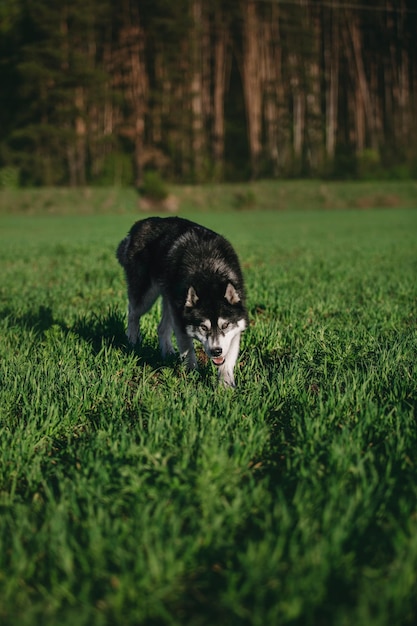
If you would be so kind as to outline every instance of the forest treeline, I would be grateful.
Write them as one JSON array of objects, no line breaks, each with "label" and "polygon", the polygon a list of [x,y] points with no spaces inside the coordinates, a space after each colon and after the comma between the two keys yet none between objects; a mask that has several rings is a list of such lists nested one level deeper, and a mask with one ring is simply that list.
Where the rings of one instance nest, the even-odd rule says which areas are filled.
[{"label": "forest treeline", "polygon": [[233,180],[266,177],[322,176],[350,178],[361,176],[417,176],[417,6],[413,0],[70,0],[0,0],[0,172],[22,185],[140,184],[145,170],[158,170],[165,179],[180,181]]}]

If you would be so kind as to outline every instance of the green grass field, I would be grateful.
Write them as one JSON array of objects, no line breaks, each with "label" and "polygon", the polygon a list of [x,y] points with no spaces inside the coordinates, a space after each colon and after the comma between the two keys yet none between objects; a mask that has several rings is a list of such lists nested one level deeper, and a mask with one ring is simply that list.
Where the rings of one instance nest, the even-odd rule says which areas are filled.
[{"label": "green grass field", "polygon": [[157,350],[157,308],[143,318],[144,346],[129,352],[124,339],[126,302],[124,280],[113,251],[136,217],[132,215],[1,215],[0,220],[0,621],[3,626],[190,625],[413,626],[417,619],[417,210],[393,208],[380,210],[186,213],[230,238],[239,253],[246,278],[251,325],[244,335],[235,391],[218,388],[212,366],[202,364],[200,373],[187,374],[178,362],[162,363]]}]

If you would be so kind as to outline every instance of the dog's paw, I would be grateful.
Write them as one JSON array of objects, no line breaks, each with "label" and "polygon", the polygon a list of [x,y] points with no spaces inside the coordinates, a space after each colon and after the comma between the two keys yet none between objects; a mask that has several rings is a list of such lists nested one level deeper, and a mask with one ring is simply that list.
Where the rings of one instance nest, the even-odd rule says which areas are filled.
[{"label": "dog's paw", "polygon": [[183,362],[189,371],[192,371],[198,369],[198,365],[196,356],[194,350],[186,350],[180,354],[181,361]]},{"label": "dog's paw", "polygon": [[129,347],[133,348],[137,345],[140,345],[142,342],[142,338],[140,333],[136,332],[133,333],[129,331],[126,334],[127,342],[128,340]]},{"label": "dog's paw", "polygon": [[227,374],[223,375],[219,375],[219,382],[226,388],[232,389],[237,387],[236,386],[235,381],[233,375]]},{"label": "dog's paw", "polygon": [[165,346],[160,346],[160,350],[161,354],[163,360],[168,360],[175,355],[176,355],[176,351],[172,345],[163,345]]}]

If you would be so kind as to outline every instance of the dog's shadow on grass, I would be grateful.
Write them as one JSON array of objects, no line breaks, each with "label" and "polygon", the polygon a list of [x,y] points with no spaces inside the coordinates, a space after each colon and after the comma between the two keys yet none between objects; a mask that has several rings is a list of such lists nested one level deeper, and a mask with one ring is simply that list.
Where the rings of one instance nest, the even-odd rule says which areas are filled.
[{"label": "dog's shadow on grass", "polygon": [[[0,312],[0,319],[7,319],[10,325],[32,331],[38,339],[44,339],[49,331],[54,328],[58,328],[66,335],[74,334],[89,344],[94,354],[99,354],[103,348],[112,348],[130,354],[135,354],[142,363],[146,363],[155,368],[159,367],[164,363],[158,349],[146,344],[133,347],[128,343],[125,332],[125,316],[116,309],[111,309],[105,314],[98,315],[93,313],[80,316],[71,323],[67,323],[54,316],[53,309],[48,306],[40,306],[37,310],[29,311],[19,315],[10,309],[6,309]],[[173,357],[164,364],[174,364],[177,359]]]},{"label": "dog's shadow on grass", "polygon": [[128,351],[129,349],[125,333],[124,321],[121,316],[117,311],[110,310],[106,315],[96,315],[94,313],[77,318],[72,325],[68,326],[68,330],[74,333],[91,345],[94,352],[96,353],[100,352],[103,346],[112,347]]},{"label": "dog's shadow on grass", "polygon": [[159,349],[145,343],[132,346],[128,341],[126,335],[126,324],[125,315],[115,310],[110,310],[105,317],[92,314],[77,319],[70,329],[71,331],[90,344],[95,354],[97,354],[105,347],[115,349],[128,354],[134,354],[142,364],[145,363],[156,369],[162,365],[173,364],[177,362],[176,356],[163,360]]},{"label": "dog's shadow on grass", "polygon": [[[130,346],[126,336],[126,326],[125,313],[111,308],[104,314],[87,313],[78,317],[74,321],[69,323],[55,316],[51,306],[40,306],[39,308],[19,315],[14,311],[10,309],[0,311],[0,319],[7,319],[9,324],[32,332],[39,341],[45,340],[49,332],[55,328],[67,336],[73,335],[89,345],[93,354],[98,355],[104,349],[116,350],[129,355],[135,355],[138,365],[148,365],[156,371],[163,366],[177,370],[182,364],[178,352],[163,359],[159,347],[151,345],[146,342],[136,346]],[[196,350],[199,363],[199,373],[202,381],[207,384],[212,378],[212,369],[202,349],[197,346]]]},{"label": "dog's shadow on grass", "polygon": [[51,307],[40,306],[37,311],[30,311],[23,314],[17,314],[12,310],[8,308],[5,309],[0,312],[0,319],[7,320],[10,326],[16,326],[23,329],[31,330],[38,336],[43,336],[45,332],[55,325],[58,324],[54,318]]},{"label": "dog's shadow on grass", "polygon": [[[115,310],[110,310],[106,316],[98,316],[91,314],[78,319],[71,327],[71,331],[90,344],[97,355],[104,346],[130,354],[134,354],[138,360],[138,364],[148,364],[155,370],[161,367],[169,367],[175,370],[182,366],[180,355],[176,352],[163,358],[159,346],[147,344],[146,335],[144,342],[133,346],[128,342],[126,335],[126,323],[125,314]],[[209,380],[213,370],[208,366],[208,360],[201,348],[197,346],[196,350],[199,363],[199,373],[203,380]]]}]

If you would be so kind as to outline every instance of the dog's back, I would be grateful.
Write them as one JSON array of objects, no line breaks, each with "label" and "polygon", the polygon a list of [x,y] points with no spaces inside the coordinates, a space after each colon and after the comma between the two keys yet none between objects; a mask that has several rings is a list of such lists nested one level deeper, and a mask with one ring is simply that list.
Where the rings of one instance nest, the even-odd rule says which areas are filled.
[{"label": "dog's back", "polygon": [[116,256],[122,266],[125,267],[137,256],[147,250],[166,254],[173,243],[175,243],[183,233],[197,230],[211,232],[203,227],[183,218],[173,217],[163,218],[155,217],[151,217],[146,219],[138,221],[132,226],[127,236],[122,240],[117,249]]}]

